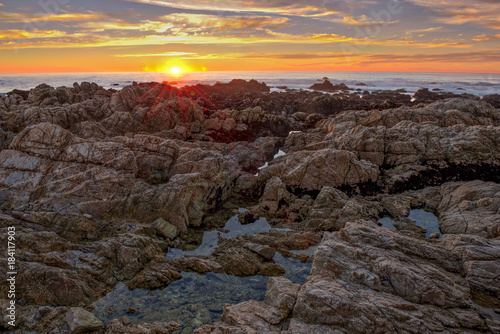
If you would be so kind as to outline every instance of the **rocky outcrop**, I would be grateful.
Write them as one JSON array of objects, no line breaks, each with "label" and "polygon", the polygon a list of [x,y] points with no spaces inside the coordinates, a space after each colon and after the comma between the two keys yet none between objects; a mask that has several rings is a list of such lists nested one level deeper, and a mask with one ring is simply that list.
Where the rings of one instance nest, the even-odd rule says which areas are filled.
[{"label": "rocky outcrop", "polygon": [[378,178],[378,167],[364,160],[359,160],[353,153],[346,151],[331,149],[324,149],[313,152],[307,151],[294,152],[284,156],[267,169],[265,173],[275,176],[280,176],[285,184],[293,189],[310,190],[319,190],[324,186],[332,186],[336,187],[374,181]]},{"label": "rocky outcrop", "polygon": [[[191,271],[201,274],[214,273],[243,276],[270,275],[266,299],[225,306],[221,321],[196,331],[200,333],[242,332],[297,333],[364,333],[376,328],[389,332],[473,332],[494,333],[500,330],[494,310],[500,308],[499,260],[499,139],[500,115],[493,96],[480,100],[470,96],[448,99],[446,93],[419,92],[416,103],[400,92],[324,93],[303,91],[271,92],[265,84],[235,80],[228,84],[177,88],[157,83],[133,84],[119,91],[105,90],[89,82],[55,89],[43,84],[28,92],[15,91],[0,99],[0,243],[5,251],[7,228],[15,225],[18,281],[20,331],[51,332],[57,328],[67,332],[130,333],[172,333],[178,326],[170,320],[151,318],[157,323],[135,324],[125,317],[102,324],[92,313],[92,304],[119,285],[133,289],[162,289]],[[265,216],[274,229],[267,232],[228,238],[223,227],[230,216],[238,215],[242,224],[250,224]],[[166,259],[165,252],[171,248],[193,249],[200,243],[205,228],[220,230],[214,253]],[[313,262],[311,275],[302,287],[284,279],[283,256],[289,261]],[[416,207],[431,211],[439,217],[440,232],[431,238],[407,214]],[[394,230],[382,227],[379,218],[391,217]],[[308,250],[323,239],[314,256]],[[7,295],[6,285],[0,285],[0,295]],[[207,310],[200,324],[207,323]]]},{"label": "rocky outcrop", "polygon": [[456,234],[470,234],[492,239],[500,237],[500,221],[498,216],[500,205],[500,185],[492,182],[485,183],[480,181],[472,181],[474,182],[445,184],[441,188],[442,200],[436,211],[440,212],[440,226],[443,233]]},{"label": "rocky outcrop", "polygon": [[319,84],[317,83],[311,86],[309,89],[315,90],[332,92],[335,91],[340,91],[338,90],[344,91],[349,90],[349,87],[348,87],[343,83],[337,85],[333,85],[329,80],[325,80],[323,83]]}]

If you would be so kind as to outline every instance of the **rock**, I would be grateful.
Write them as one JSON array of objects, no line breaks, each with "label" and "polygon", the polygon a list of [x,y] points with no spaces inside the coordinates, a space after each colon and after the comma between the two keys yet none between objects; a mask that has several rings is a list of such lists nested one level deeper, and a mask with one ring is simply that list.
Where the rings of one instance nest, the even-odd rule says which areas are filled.
[{"label": "rock", "polygon": [[[420,332],[498,332],[493,310],[500,308],[498,206],[500,157],[499,136],[500,116],[494,95],[486,98],[420,90],[414,102],[402,91],[384,91],[325,94],[315,91],[269,92],[269,86],[253,81],[235,80],[228,84],[176,88],[164,83],[135,83],[116,92],[87,82],[57,89],[43,84],[27,93],[18,91],[0,98],[0,227],[6,235],[8,226],[16,226],[16,242],[20,301],[18,310],[20,332],[70,332],[90,315],[83,312],[122,282],[132,289],[161,289],[180,278],[185,271],[245,276],[270,275],[265,301],[226,306],[223,321],[203,328],[200,332],[362,333],[371,331],[402,332],[410,328]],[[165,251],[170,247],[191,246],[193,229],[220,228],[239,206],[249,210],[238,215],[243,224],[265,216],[275,230],[228,239],[220,238],[213,255],[165,259]],[[174,323],[133,323],[122,317],[94,330],[111,333],[169,333],[177,327]],[[273,261],[277,253],[301,262],[314,261],[310,277],[301,288],[282,277],[286,270]],[[441,240],[425,240],[421,230],[406,216],[416,207],[437,213],[443,234]],[[193,303],[187,307],[198,314],[191,328],[211,321],[209,310]],[[396,231],[376,224],[381,217],[391,217]],[[349,87],[323,82],[321,88],[345,90]],[[6,300],[0,300],[0,316],[5,316]],[[0,294],[7,295],[6,285],[0,285]],[[279,148],[287,153],[274,159]],[[323,240],[316,250],[310,248]]]},{"label": "rock", "polygon": [[129,306],[126,312],[128,313],[126,314],[132,314],[136,313],[136,309],[132,306]]},{"label": "rock", "polygon": [[300,289],[300,285],[294,284],[289,280],[285,278],[279,277],[271,277],[268,281],[266,296],[264,302],[269,305],[277,308],[287,315],[291,312],[295,304],[296,298],[297,300],[297,295]]},{"label": "rock", "polygon": [[238,215],[238,220],[243,224],[250,224],[255,222],[259,217],[258,215],[253,213],[249,211],[243,211],[245,212],[240,212]]},{"label": "rock", "polygon": [[[249,249],[247,245],[249,242],[242,238],[235,238],[231,239],[219,239],[218,247],[216,249],[214,253],[214,261],[220,265],[219,271],[232,275],[243,276],[263,275],[266,276],[281,276],[285,274],[285,270],[277,264],[268,260],[263,256]],[[262,254],[269,255],[273,251],[267,250]]]},{"label": "rock", "polygon": [[[415,93],[413,97],[414,97],[416,103],[428,103],[432,101],[435,101],[447,98],[459,97],[460,96],[452,93],[435,93],[430,91],[426,88],[424,88],[419,90]],[[433,91],[442,91],[439,89],[433,89]]]},{"label": "rock", "polygon": [[345,90],[349,90],[349,87],[342,83],[338,85],[333,85],[330,81],[326,79],[322,84],[316,84],[312,85],[309,89],[324,91],[336,91],[340,90],[344,91]]},{"label": "rock", "polygon": [[439,239],[441,236],[442,235],[438,232],[434,233],[432,233],[429,237],[429,239]]},{"label": "rock", "polygon": [[83,333],[100,329],[103,325],[102,321],[98,319],[91,313],[79,307],[77,308],[71,308],[66,315],[66,317],[71,333]]},{"label": "rock", "polygon": [[300,151],[287,154],[279,163],[272,165],[267,170],[270,175],[280,175],[285,185],[304,190],[318,190],[325,186],[331,186],[335,187],[346,185],[375,181],[379,173],[378,167],[364,160],[358,160],[352,152],[327,149],[312,151]]},{"label": "rock", "polygon": [[262,256],[266,259],[268,260],[272,260],[276,252],[276,250],[271,247],[264,245],[262,245],[251,243],[247,245],[248,249]]},{"label": "rock", "polygon": [[153,222],[153,224],[156,229],[156,233],[160,236],[167,239],[172,239],[178,236],[179,232],[178,228],[161,218],[160,218]]},{"label": "rock", "polygon": [[247,326],[259,332],[268,332],[273,330],[276,331],[276,327],[284,318],[284,314],[275,308],[264,303],[253,301],[250,301],[232,306],[225,306],[222,318],[222,321],[230,325]]},{"label": "rock", "polygon": [[[390,330],[402,330],[410,321],[422,330],[432,329],[437,330],[452,323],[454,328],[487,328],[488,326],[475,309],[466,306],[471,297],[468,282],[455,271],[462,264],[457,252],[400,235],[387,229],[378,229],[374,223],[347,223],[345,228],[339,232],[326,236],[315,257],[311,277],[300,292],[294,310],[294,317],[307,324],[339,328],[354,333],[364,333],[368,327],[374,326],[386,328]],[[362,249],[369,249],[370,255],[366,258],[371,265],[366,266]],[[375,314],[373,318],[367,319],[363,317],[367,314]],[[394,257],[391,252],[407,255]],[[423,267],[418,263],[427,263]],[[404,318],[396,317],[397,313]]]},{"label": "rock", "polygon": [[481,236],[487,238],[496,238],[500,236],[500,222],[496,216],[500,202],[500,185],[492,182],[483,182],[478,180],[464,183],[450,183],[444,184],[441,188],[442,199],[437,209],[440,214],[440,227],[444,234],[472,234]]},{"label": "rock", "polygon": [[30,92],[28,91],[21,90],[17,89],[15,89],[8,93],[7,93],[8,95],[15,94],[21,96],[23,100],[27,100]]},{"label": "rock", "polygon": [[496,108],[500,108],[500,95],[498,94],[490,94],[492,95],[487,95],[482,98],[482,100],[490,104],[494,107]]},{"label": "rock", "polygon": [[119,334],[123,333],[132,334],[148,334],[152,333],[161,334],[168,334],[172,333],[179,327],[178,323],[172,321],[170,322],[165,322],[143,323],[139,325],[132,325],[129,319],[125,317],[122,317],[118,319],[114,319],[107,324],[105,330],[104,334]]}]

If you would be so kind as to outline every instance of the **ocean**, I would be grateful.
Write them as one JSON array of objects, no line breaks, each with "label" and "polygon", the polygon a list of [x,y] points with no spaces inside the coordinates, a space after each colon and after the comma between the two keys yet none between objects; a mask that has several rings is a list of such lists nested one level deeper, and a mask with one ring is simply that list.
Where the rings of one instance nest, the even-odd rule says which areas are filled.
[{"label": "ocean", "polygon": [[[39,74],[18,74],[0,75],[0,94],[4,94],[15,89],[28,90],[40,84],[45,83],[54,87],[67,86],[71,87],[74,82],[94,82],[106,88],[120,89],[135,82],[161,82],[166,81],[175,86],[191,85],[200,83],[205,84],[213,84],[217,82],[228,82],[233,79],[254,79],[274,87],[281,86],[297,89],[305,89],[327,77],[334,84],[344,83],[351,88],[367,91],[405,89],[410,94],[422,88],[437,89],[458,94],[468,93],[480,96],[500,93],[500,74],[439,73],[388,72],[252,72],[191,72],[175,76],[166,73],[152,72],[89,73]],[[356,86],[361,83],[367,86]],[[279,91],[281,89],[273,88],[273,90]]]}]

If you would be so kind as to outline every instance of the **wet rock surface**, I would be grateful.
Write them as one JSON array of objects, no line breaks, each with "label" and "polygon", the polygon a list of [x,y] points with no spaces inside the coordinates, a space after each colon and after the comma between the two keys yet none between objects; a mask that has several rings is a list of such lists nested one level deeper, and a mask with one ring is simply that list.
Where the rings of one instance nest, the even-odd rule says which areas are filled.
[{"label": "wet rock surface", "polygon": [[[57,89],[43,84],[30,91],[14,91],[0,98],[0,224],[2,252],[6,252],[7,227],[16,226],[18,328],[1,327],[1,331],[53,333],[262,333],[365,333],[377,328],[384,332],[475,333],[498,333],[500,300],[500,139],[500,115],[496,94],[482,98],[421,90],[412,98],[403,92],[349,93],[348,87],[330,87],[329,82],[314,85],[321,90],[341,89],[334,93],[301,91],[273,92],[263,83],[235,80],[227,84],[178,88],[156,83],[134,84],[116,92],[87,82]],[[208,278],[219,282],[210,286],[223,292],[241,278],[251,281],[256,290],[225,302],[220,298],[211,310],[209,297],[199,296],[203,303],[191,300]],[[435,213],[441,234],[432,236],[411,217],[415,208]],[[254,233],[231,233],[224,225],[232,218],[245,230],[265,217],[267,228]],[[176,290],[183,305],[158,306],[172,301],[159,292],[190,281],[194,282]],[[216,239],[207,245],[207,253],[195,252],[209,231]],[[0,299],[0,318],[6,317],[7,299]],[[392,220],[389,229],[378,223],[382,217]],[[166,256],[171,249],[179,249],[179,257]],[[0,296],[7,296],[7,285],[0,285]],[[103,308],[107,302],[120,310]],[[119,298],[117,292],[135,299]],[[5,260],[0,265],[7,272]]]}]

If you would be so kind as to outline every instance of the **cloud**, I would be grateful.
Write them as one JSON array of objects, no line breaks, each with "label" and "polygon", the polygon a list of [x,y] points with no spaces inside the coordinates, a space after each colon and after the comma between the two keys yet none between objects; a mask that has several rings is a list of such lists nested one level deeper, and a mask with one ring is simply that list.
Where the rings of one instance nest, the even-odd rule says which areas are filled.
[{"label": "cloud", "polygon": [[493,40],[497,40],[500,39],[500,34],[493,35],[489,35],[483,34],[474,37],[471,39],[477,42],[481,42]]},{"label": "cloud", "polygon": [[342,19],[335,19],[331,20],[334,22],[340,23],[351,26],[368,27],[378,26],[382,26],[395,25],[399,23],[399,21],[389,21],[391,22],[384,21],[380,21],[369,17],[365,15],[362,15],[357,18],[351,15],[344,15]]},{"label": "cloud", "polygon": [[[130,2],[136,2],[187,10],[197,10],[214,11],[222,14],[225,12],[255,12],[313,17],[318,16],[324,16],[338,13],[339,9],[325,5],[329,3],[334,3],[321,0],[299,0],[287,2],[280,0],[252,1],[253,0],[194,0],[187,2],[181,1],[153,0],[126,0]],[[358,2],[358,8],[367,0]],[[344,1],[337,1],[337,5],[341,3],[347,3]]]},{"label": "cloud", "polygon": [[345,54],[340,52],[338,53],[292,53],[270,54],[259,54],[255,53],[251,54],[239,54],[236,58],[249,59],[316,59],[339,58],[344,58]]},{"label": "cloud", "polygon": [[163,52],[165,53],[160,53],[140,54],[128,54],[114,55],[114,57],[169,57],[190,56],[194,56],[198,55],[198,53],[184,52]]},{"label": "cloud", "polygon": [[79,23],[74,27],[81,28],[92,29],[93,32],[102,32],[108,30],[125,30],[142,32],[163,33],[166,35],[176,35],[181,36],[196,35],[213,36],[227,34],[231,35],[240,30],[245,30],[242,35],[250,35],[260,32],[261,36],[263,30],[258,30],[261,28],[278,29],[288,26],[289,19],[282,17],[260,16],[233,16],[219,17],[215,15],[178,13],[160,17],[159,20],[144,20],[137,23],[131,23],[123,20],[99,21]]},{"label": "cloud", "polygon": [[223,16],[199,14],[173,14],[162,17],[167,22],[179,25],[183,25],[183,27],[194,26],[210,28],[216,28],[220,31],[225,30],[231,30],[266,27],[279,28],[285,27],[289,19],[284,17],[260,16]]},{"label": "cloud", "polygon": [[449,64],[454,62],[463,63],[500,62],[500,50],[491,50],[489,51],[459,52],[455,53],[427,54],[381,54],[364,56],[360,62],[364,65],[368,64],[391,63],[417,63],[440,62]]},{"label": "cloud", "polygon": [[0,30],[0,40],[24,40],[29,39],[50,38],[59,38],[67,35],[66,33],[61,31],[55,30],[40,30],[36,29],[32,31],[18,30]]},{"label": "cloud", "polygon": [[433,18],[434,20],[448,24],[452,24],[459,25],[471,22],[484,26],[496,29],[500,29],[500,2],[496,0],[477,0],[473,1],[457,0],[406,0],[420,7],[429,8],[439,16]]},{"label": "cloud", "polygon": [[28,16],[24,14],[18,13],[12,13],[0,12],[0,22],[14,23],[35,22],[59,22],[82,21],[97,20],[112,17],[106,14],[90,13],[75,13],[53,14],[49,14]]}]

